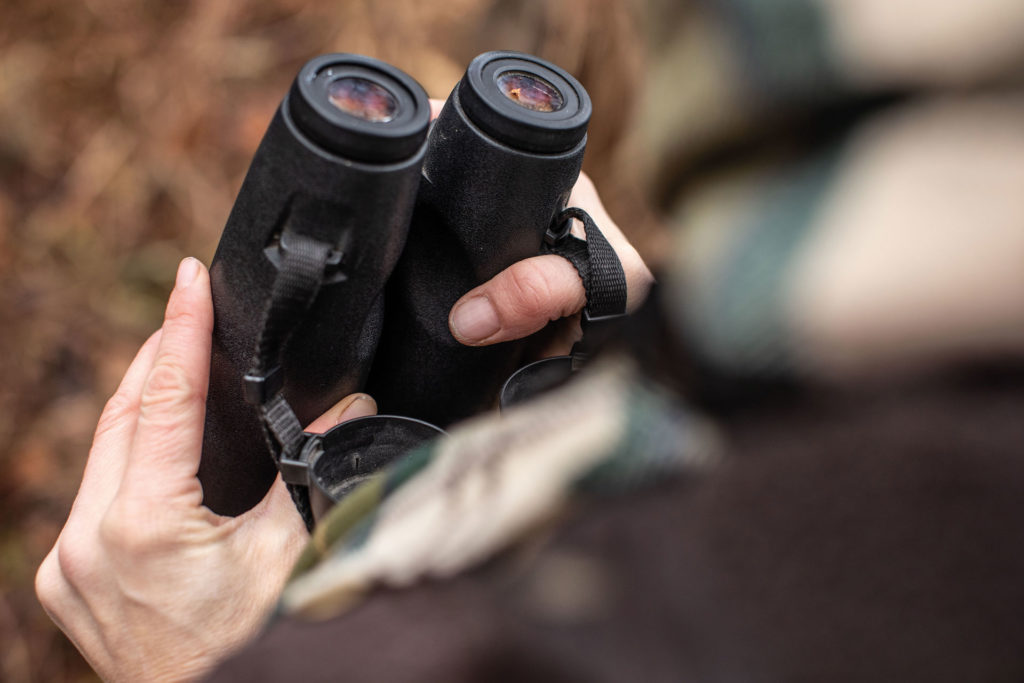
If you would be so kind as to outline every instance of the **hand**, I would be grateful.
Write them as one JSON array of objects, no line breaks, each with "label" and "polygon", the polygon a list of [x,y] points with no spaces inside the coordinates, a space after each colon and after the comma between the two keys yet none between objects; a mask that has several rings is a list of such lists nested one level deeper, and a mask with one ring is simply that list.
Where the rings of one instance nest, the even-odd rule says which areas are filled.
[{"label": "hand", "polygon": [[[480,346],[521,338],[538,331],[550,322],[578,314],[587,303],[582,281],[575,269],[565,258],[555,255],[541,255],[517,262],[487,282],[473,289],[455,303],[449,317],[449,327],[454,337],[465,345]],[[569,205],[581,207],[589,213],[618,255],[627,281],[627,312],[633,312],[642,303],[655,279],[636,251],[605,210],[593,183],[585,174],[581,174],[569,199]],[[567,353],[578,332],[578,327],[549,350],[554,354]],[[581,226],[574,220],[573,235],[584,238]]]},{"label": "hand", "polygon": [[[195,679],[254,634],[274,604],[296,558],[307,539],[305,528],[279,477],[260,505],[236,519],[218,516],[202,505],[202,490],[196,474],[201,452],[213,317],[208,273],[197,260],[183,260],[161,329],[144,344],[102,414],[78,494],[65,527],[37,573],[36,590],[42,605],[104,679],[129,681]],[[375,412],[374,402],[363,394],[346,398],[309,428],[319,432],[342,420]]]},{"label": "hand", "polygon": [[[490,280],[467,293],[454,304],[449,316],[449,328],[455,339],[468,346],[482,346],[522,338],[540,330],[550,322],[576,315],[585,307],[586,299],[583,284],[575,268],[564,258],[556,255],[542,255],[517,262]],[[627,283],[627,312],[634,312],[646,297],[654,281],[652,274],[631,244],[606,211],[590,178],[582,172],[569,198],[568,205],[581,207],[588,212],[616,252],[622,264]],[[562,335],[549,349],[551,355],[567,354],[579,333],[578,326],[567,335]],[[437,118],[443,108],[444,100],[430,99],[431,119]],[[586,237],[578,222],[574,221],[572,233],[581,239]]]}]

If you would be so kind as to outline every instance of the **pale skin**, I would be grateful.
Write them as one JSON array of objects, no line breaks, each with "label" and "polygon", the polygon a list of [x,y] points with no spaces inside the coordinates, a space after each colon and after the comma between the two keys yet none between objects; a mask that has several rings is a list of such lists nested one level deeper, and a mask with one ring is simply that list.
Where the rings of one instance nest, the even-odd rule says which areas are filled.
[{"label": "pale skin", "polygon": [[[236,518],[220,517],[202,505],[202,488],[196,476],[201,449],[213,316],[208,273],[199,261],[189,258],[181,263],[161,329],[145,342],[101,415],[80,488],[64,528],[36,575],[36,590],[43,607],[104,679],[114,681],[195,680],[253,636],[266,620],[308,535],[280,478],[257,507]],[[577,314],[586,302],[583,287],[573,266],[558,256],[540,256],[518,263],[467,294],[454,305],[449,321],[453,334],[465,344],[484,345],[526,336],[553,321]],[[631,311],[642,301],[654,278],[605,211],[589,178],[581,177],[570,203],[589,211],[620,256],[627,278]],[[346,420],[375,413],[375,402],[363,393],[347,397],[306,428],[318,433]],[[483,311],[466,325],[465,306],[483,300]]]}]

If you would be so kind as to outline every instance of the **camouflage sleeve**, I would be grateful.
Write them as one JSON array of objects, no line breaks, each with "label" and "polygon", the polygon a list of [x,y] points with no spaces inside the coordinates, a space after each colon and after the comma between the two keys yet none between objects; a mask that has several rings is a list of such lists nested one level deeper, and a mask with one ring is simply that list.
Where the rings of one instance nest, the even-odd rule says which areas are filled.
[{"label": "camouflage sleeve", "polygon": [[651,185],[674,227],[674,249],[660,270],[667,286],[665,314],[708,362],[735,374],[816,382],[857,382],[899,375],[910,376],[1024,352],[1024,229],[1024,166],[1024,94],[1019,77],[1024,65],[1024,5],[1008,0],[945,6],[941,12],[915,1],[793,0],[765,3],[754,0],[721,0],[691,5],[678,26],[658,36],[642,129],[654,162]]}]

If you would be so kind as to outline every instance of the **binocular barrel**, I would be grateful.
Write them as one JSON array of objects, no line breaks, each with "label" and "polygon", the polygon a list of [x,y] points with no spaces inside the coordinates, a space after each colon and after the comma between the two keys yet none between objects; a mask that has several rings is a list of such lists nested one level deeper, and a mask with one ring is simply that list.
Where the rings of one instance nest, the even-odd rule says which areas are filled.
[{"label": "binocular barrel", "polygon": [[520,260],[539,254],[546,234],[567,201],[582,164],[591,106],[587,93],[571,75],[542,59],[514,52],[489,52],[474,58],[431,129],[416,208],[406,247],[388,286],[384,331],[367,387],[383,412],[413,417],[445,427],[493,405],[504,380],[521,364],[524,342],[508,342],[486,347],[466,347],[449,333],[448,318],[453,304],[464,294]]},{"label": "binocular barrel", "polygon": [[[284,399],[305,426],[347,394],[365,389],[377,399],[381,412],[445,426],[493,406],[503,381],[521,363],[523,341],[478,348],[463,346],[448,332],[448,314],[458,298],[519,260],[539,254],[546,234],[565,205],[581,168],[591,107],[585,89],[565,71],[536,57],[512,52],[489,52],[474,58],[427,136],[430,106],[423,90],[406,74],[375,60],[348,54],[317,57],[302,68],[261,142],[226,225],[211,267],[215,318],[212,360],[203,453],[199,469],[205,504],[217,513],[236,515],[258,504],[276,475],[257,410],[244,400],[243,380],[250,368],[280,265],[296,241],[314,240],[330,248],[320,290],[289,336],[280,361]],[[393,416],[361,420],[350,448],[339,433],[311,443],[318,460],[304,463],[317,478],[350,470],[361,477],[367,464],[394,458],[400,443],[411,443],[433,430],[414,431]],[[354,468],[319,459],[329,456],[363,464]],[[326,482],[322,497],[332,497],[333,484]],[[314,496],[314,509],[327,504]]]},{"label": "binocular barrel", "polygon": [[343,397],[364,385],[382,328],[383,289],[401,253],[414,206],[430,116],[427,95],[415,81],[394,67],[365,57],[350,55],[325,55],[305,64],[275,115],[257,151],[229,217],[210,269],[215,317],[203,452],[198,474],[204,490],[204,503],[217,513],[235,515],[253,507],[265,495],[277,472],[266,445],[256,409],[244,400],[242,385],[256,348],[263,317],[282,256],[294,234],[312,238],[331,246],[329,264],[318,294],[302,324],[291,335],[282,363],[283,393],[303,425],[309,423]]}]

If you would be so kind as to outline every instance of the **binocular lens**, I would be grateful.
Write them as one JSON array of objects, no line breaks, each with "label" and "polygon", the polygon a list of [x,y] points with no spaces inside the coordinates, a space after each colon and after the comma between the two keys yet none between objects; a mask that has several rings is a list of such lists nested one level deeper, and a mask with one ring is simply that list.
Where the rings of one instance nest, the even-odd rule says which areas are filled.
[{"label": "binocular lens", "polygon": [[397,99],[383,87],[367,79],[356,77],[344,77],[331,82],[328,88],[329,101],[336,107],[346,113],[370,122],[379,123],[389,122],[395,118],[398,107]]},{"label": "binocular lens", "polygon": [[563,96],[554,86],[539,77],[519,71],[506,71],[498,76],[497,83],[500,92],[517,104],[527,109],[542,112],[552,112],[560,110],[564,104]]}]

